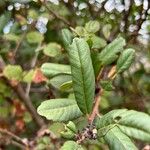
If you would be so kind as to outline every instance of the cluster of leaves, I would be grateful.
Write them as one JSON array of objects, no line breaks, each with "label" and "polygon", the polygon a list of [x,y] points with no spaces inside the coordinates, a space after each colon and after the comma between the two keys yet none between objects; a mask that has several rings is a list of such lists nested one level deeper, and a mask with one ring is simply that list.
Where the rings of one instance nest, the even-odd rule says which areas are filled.
[{"label": "cluster of leaves", "polygon": [[[73,29],[74,35],[67,29],[62,29],[62,37],[66,51],[67,51],[70,62],[70,66],[68,65],[45,63],[41,68],[43,72],[46,76],[56,76],[57,80],[59,83],[58,77],[64,78],[64,75],[72,77],[60,84],[59,88],[67,91],[73,89],[75,99],[53,99],[45,101],[38,107],[38,113],[43,116],[50,120],[62,122],[73,120],[82,116],[86,117],[92,113],[93,109],[95,93],[95,86],[96,79],[99,74],[103,68],[112,63],[116,61],[116,64],[112,71],[109,74],[107,80],[102,80],[97,84],[100,84],[100,88],[107,91],[113,90],[112,82],[115,77],[129,68],[134,58],[135,51],[132,48],[124,49],[125,44],[125,40],[121,37],[117,38],[109,44],[105,46],[104,41],[101,43],[102,40],[98,37],[94,38],[94,33],[99,30],[99,23],[96,21],[90,21],[83,27],[77,27]],[[140,112],[134,111],[130,111],[123,109],[118,110],[114,110],[108,113],[101,117],[96,119],[96,128],[98,132],[98,139],[104,138],[105,142],[109,145],[110,149],[114,150],[119,149],[137,149],[135,145],[132,142],[129,137],[142,140],[148,142],[150,141],[150,133],[148,125],[150,121],[150,117],[146,114]],[[67,124],[65,133],[62,133],[62,136],[68,139],[76,139],[77,134],[77,130],[75,124],[71,123]],[[67,141],[61,149],[75,149],[75,147],[79,147],[81,149],[79,145],[72,141]],[[51,67],[55,65],[55,69],[52,73]],[[94,45],[96,42],[100,45],[98,48]],[[100,52],[97,50],[102,47],[104,47]],[[92,56],[93,52],[95,57]],[[139,121],[142,119],[144,121]],[[99,41],[96,40],[100,39]]]},{"label": "cluster of leaves", "polygon": [[[130,109],[140,110],[149,113],[150,111],[149,107],[150,87],[148,51],[149,42],[142,41],[143,35],[149,33],[149,24],[147,23],[142,27],[142,23],[149,19],[149,1],[139,4],[135,1],[130,1],[128,6],[124,2],[114,0],[115,9],[108,11],[108,6],[111,2],[111,0],[99,2],[100,1],[85,1],[81,0],[71,1],[60,1],[56,5],[49,1],[35,0],[5,0],[0,2],[0,40],[2,43],[0,46],[0,68],[1,70],[1,57],[6,64],[0,75],[0,128],[12,131],[18,135],[25,136],[34,141],[28,142],[36,149],[59,149],[64,142],[64,138],[67,140],[61,149],[105,149],[103,145],[107,145],[112,149],[136,149],[131,139],[136,139],[138,148],[144,147],[144,144],[150,142],[149,131],[148,127],[149,123],[149,116],[138,111],[131,111]],[[39,117],[39,115],[30,111],[26,105],[27,104],[17,92],[20,85],[23,87],[21,91],[34,108],[38,107],[37,112],[51,121],[50,129],[56,133],[58,139],[53,139],[50,135],[35,136],[35,130],[39,130],[33,125],[38,124],[34,119],[34,114]],[[94,117],[94,121],[88,125],[89,121],[94,109],[97,95],[101,98],[100,105],[100,117]],[[4,146],[9,141],[3,142],[3,134],[0,134],[0,148]],[[135,56],[134,48],[136,51],[136,58],[132,66],[130,66]],[[119,5],[124,6],[125,10],[119,11]],[[92,145],[90,140],[85,139],[96,139]],[[11,144],[6,148],[15,149]],[[117,108],[127,108],[130,110],[120,109]],[[99,91],[103,91],[101,96]],[[86,23],[84,23],[88,20],[92,20]],[[44,99],[50,99],[43,102]],[[142,145],[139,140],[143,141]],[[93,21],[96,17],[97,21]],[[146,41],[150,41],[147,37]],[[60,32],[63,27],[64,29]]]}]

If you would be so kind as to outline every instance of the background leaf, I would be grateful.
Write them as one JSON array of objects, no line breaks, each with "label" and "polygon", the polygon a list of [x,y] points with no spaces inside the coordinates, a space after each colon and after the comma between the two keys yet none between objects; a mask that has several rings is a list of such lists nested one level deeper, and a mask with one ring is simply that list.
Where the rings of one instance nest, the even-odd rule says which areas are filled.
[{"label": "background leaf", "polygon": [[18,42],[20,38],[18,38],[20,37],[14,34],[6,34],[2,37],[5,37],[3,38],[9,41],[11,41]]},{"label": "background leaf", "polygon": [[94,35],[94,36],[91,37],[92,43],[92,48],[94,49],[98,49],[102,48],[106,46],[106,41],[103,39],[99,37]]},{"label": "background leaf", "polygon": [[85,29],[85,28],[81,26],[78,26],[74,29],[75,33],[76,34],[81,37],[86,37],[84,36],[88,35],[88,33]]},{"label": "background leaf", "polygon": [[71,75],[66,75],[62,74],[60,75],[55,76],[49,80],[49,83],[56,88],[61,90],[65,90],[66,92],[67,88],[66,90],[64,86],[63,87],[61,86],[67,82],[70,82],[72,79]]},{"label": "background leaf", "polygon": [[69,65],[61,64],[49,63],[45,63],[41,66],[41,70],[45,76],[50,77],[60,74],[71,74],[71,69]]},{"label": "background leaf", "polygon": [[3,71],[3,75],[6,77],[10,80],[19,80],[20,81],[22,79],[23,71],[21,67],[22,66],[16,65],[7,65],[4,69]]},{"label": "background leaf", "polygon": [[124,71],[129,68],[132,63],[134,58],[135,50],[131,49],[125,49],[127,50],[123,51],[117,62],[117,67],[116,65],[117,73],[120,73]]},{"label": "background leaf", "polygon": [[65,142],[63,146],[62,146],[60,150],[84,150],[82,147],[75,142],[73,141],[68,141],[66,142]]},{"label": "background leaf", "polygon": [[97,32],[100,28],[100,25],[98,21],[89,21],[89,22],[85,24],[85,28],[87,31],[88,32],[93,33]]},{"label": "background leaf", "polygon": [[70,30],[66,29],[62,29],[61,32],[62,39],[63,43],[64,44],[66,48],[72,43],[73,37],[72,32],[71,34]]},{"label": "background leaf", "polygon": [[5,26],[6,26],[9,21],[9,20],[11,17],[11,13],[9,12],[4,12],[0,17],[0,33],[3,33],[3,30]]},{"label": "background leaf", "polygon": [[35,70],[31,69],[33,70],[31,70],[27,72],[22,72],[24,73],[23,80],[23,81],[27,83],[31,83],[33,79],[35,72]]},{"label": "background leaf", "polygon": [[36,31],[31,31],[33,32],[29,32],[26,37],[28,42],[31,44],[37,44],[41,42],[42,42],[42,41],[44,38],[42,34]]},{"label": "background leaf", "polygon": [[112,86],[112,81],[108,80],[101,80],[100,83],[101,87],[105,90],[108,91],[112,91],[114,88],[113,84]]},{"label": "background leaf", "polygon": [[95,53],[95,51],[92,55],[92,60],[94,68],[95,74],[95,76],[97,76],[99,72],[102,67],[102,66],[106,66],[106,65],[110,64],[115,61],[118,57],[117,53],[119,53],[122,49],[123,51],[123,46],[125,45],[125,41],[122,37],[118,37],[120,38],[117,38],[105,47],[100,53]]},{"label": "background leaf", "polygon": [[111,63],[117,58],[116,56],[118,55],[115,55],[123,49],[123,46],[125,46],[125,41],[122,37],[118,37],[120,38],[117,38],[112,42],[109,44],[101,51],[97,57],[98,57],[100,62],[101,62],[102,65],[107,65]]},{"label": "background leaf", "polygon": [[61,46],[59,44],[52,42],[54,43],[50,43],[47,45],[46,46],[43,50],[44,54],[51,57],[56,57],[56,56],[61,54]]}]

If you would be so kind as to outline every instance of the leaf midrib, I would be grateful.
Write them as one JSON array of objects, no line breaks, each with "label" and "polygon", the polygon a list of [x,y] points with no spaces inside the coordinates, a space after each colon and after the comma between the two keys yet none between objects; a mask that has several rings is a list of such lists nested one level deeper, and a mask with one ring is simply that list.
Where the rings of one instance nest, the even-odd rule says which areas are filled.
[{"label": "leaf midrib", "polygon": [[87,107],[88,109],[88,104],[86,102],[86,97],[85,90],[86,92],[85,88],[84,84],[85,86],[85,81],[83,73],[84,75],[84,73],[82,65],[83,65],[81,59],[79,47],[76,41],[75,43],[78,50],[79,61],[81,65],[80,69],[82,74],[82,79],[83,79],[82,81],[82,85],[84,93],[83,94],[84,98],[84,102],[86,106],[85,111],[86,109],[86,113],[89,113]]},{"label": "leaf midrib", "polygon": [[[115,132],[111,130],[109,132],[112,132],[112,133],[116,138],[123,146],[124,147],[124,150],[127,150],[123,142],[119,138],[118,136],[115,135]],[[126,136],[125,133],[124,136]],[[118,127],[117,127],[118,128]],[[119,130],[120,130],[120,129]],[[121,131],[120,131],[121,132]]]},{"label": "leaf midrib", "polygon": [[[39,109],[39,112],[40,110],[44,110],[45,111],[49,109],[51,111],[51,110],[64,109],[68,107],[74,107],[77,106],[77,104],[68,105],[64,107],[64,106],[59,106],[55,108],[47,108],[47,109],[46,108],[43,108],[43,109]],[[46,110],[45,109],[46,109]]]}]

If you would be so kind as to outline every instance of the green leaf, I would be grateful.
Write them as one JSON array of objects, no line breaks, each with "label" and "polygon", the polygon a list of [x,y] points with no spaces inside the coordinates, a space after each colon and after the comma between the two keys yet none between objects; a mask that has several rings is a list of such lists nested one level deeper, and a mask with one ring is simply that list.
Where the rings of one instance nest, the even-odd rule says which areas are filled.
[{"label": "green leaf", "polygon": [[107,65],[111,63],[115,60],[116,60],[117,56],[117,53],[121,51],[123,48],[124,45],[125,47],[125,41],[122,37],[118,37],[120,38],[117,38],[112,42],[105,47],[98,55],[98,61],[102,62],[101,63],[101,65]]},{"label": "green leaf", "polygon": [[119,122],[120,125],[124,125],[136,128],[144,131],[149,133],[150,135],[150,125],[149,127],[150,123],[150,115],[149,115],[145,113],[132,110],[128,110],[128,111],[125,112],[127,113],[120,114],[119,117],[121,117],[121,118]]},{"label": "green leaf", "polygon": [[110,130],[116,126],[116,124],[113,124],[106,126],[99,129],[97,133],[98,133],[98,139],[99,139],[107,134],[109,130]]},{"label": "green leaf", "polygon": [[114,86],[112,85],[112,81],[106,80],[101,80],[100,83],[101,87],[105,90],[107,91],[111,91],[114,90]]},{"label": "green leaf", "polygon": [[85,29],[88,30],[86,31],[90,33],[94,33],[98,31],[99,31],[100,27],[100,25],[98,21],[89,21],[89,22],[85,24]]},{"label": "green leaf", "polygon": [[0,17],[0,33],[3,33],[3,30],[5,26],[6,26],[10,19],[11,15],[11,13],[7,11],[8,12],[4,12]]},{"label": "green leaf", "polygon": [[51,57],[55,57],[61,54],[61,46],[59,44],[52,42],[54,43],[50,43],[47,45],[46,46],[43,50],[44,54]]},{"label": "green leaf", "polygon": [[73,41],[73,42],[69,48],[69,57],[71,66],[73,85],[73,87],[77,103],[81,111],[85,114],[90,114],[92,110],[94,98],[95,88],[95,81],[94,72],[90,55],[90,50],[88,45],[84,39],[79,38],[75,38]]},{"label": "green leaf", "polygon": [[69,65],[60,64],[50,63],[45,63],[41,66],[41,70],[45,76],[50,77],[60,74],[71,74],[71,69]]},{"label": "green leaf", "polygon": [[29,9],[28,12],[28,17],[33,19],[35,19],[33,20],[38,19],[39,15],[38,17],[38,12],[37,11],[33,9]]},{"label": "green leaf", "polygon": [[88,34],[84,27],[80,26],[77,26],[74,31],[76,32],[74,33],[81,37],[83,37],[87,35],[88,35]]},{"label": "green leaf", "polygon": [[65,82],[64,83],[60,85],[60,89],[63,91],[70,90],[72,87],[72,80]]},{"label": "green leaf", "polygon": [[11,97],[12,93],[10,87],[2,80],[0,80],[0,93],[2,94],[0,94],[3,98],[4,101],[4,97]]},{"label": "green leaf", "polygon": [[99,53],[93,52],[92,55],[92,59],[95,75],[96,77],[100,71],[100,70],[102,67],[112,63],[114,61],[118,58],[117,52],[118,53],[122,50],[124,45],[125,45],[125,40],[121,37],[114,40],[114,41],[109,44]]},{"label": "green leaf", "polygon": [[109,24],[108,24],[104,25],[104,27],[102,29],[103,34],[106,39],[108,39],[110,35],[112,26]]},{"label": "green leaf", "polygon": [[77,105],[75,100],[67,99],[53,99],[49,100],[42,102],[40,106],[38,107],[37,111],[40,115],[45,117],[49,120],[58,121],[60,122],[72,120],[81,116],[82,116],[82,114]]},{"label": "green leaf", "polygon": [[70,30],[66,29],[62,29],[61,34],[63,43],[66,48],[72,43],[73,37],[72,32],[71,34]]},{"label": "green leaf", "polygon": [[99,37],[94,35],[94,36],[91,37],[92,43],[92,49],[98,49],[102,48],[106,46],[106,41],[103,39]]},{"label": "green leaf", "polygon": [[71,140],[72,139],[73,140],[75,136],[75,133],[70,130],[66,130],[68,131],[63,131],[61,132],[61,136],[66,139],[70,139]]},{"label": "green leaf", "polygon": [[68,121],[70,122],[65,126],[75,133],[77,133],[78,130],[77,129],[75,125],[72,121]]},{"label": "green leaf", "polygon": [[63,87],[61,86],[67,82],[70,82],[72,78],[71,75],[65,75],[61,74],[61,75],[54,76],[53,78],[49,80],[49,83],[56,88],[62,90],[62,91],[66,91],[68,89],[65,87],[61,88]]},{"label": "green leaf", "polygon": [[150,133],[147,132],[133,127],[130,127],[122,125],[118,125],[118,126],[122,132],[132,138],[147,142],[150,142]]},{"label": "green leaf", "polygon": [[31,83],[34,75],[35,74],[35,70],[31,70],[27,72],[24,72],[23,79],[23,81],[27,83]]},{"label": "green leaf", "polygon": [[112,111],[111,111],[106,114],[100,118],[98,117],[96,121],[96,128],[99,129],[111,124],[115,124],[118,123],[119,119],[121,119],[121,117],[119,117],[120,115],[128,111],[126,110],[128,109],[117,109]]},{"label": "green leaf", "polygon": [[2,37],[5,37],[3,38],[9,41],[11,41],[18,42],[20,38],[20,37],[14,34],[6,34]]},{"label": "green leaf", "polygon": [[128,136],[127,136],[123,133],[122,133],[118,127],[115,127],[113,128],[107,132],[107,133],[104,137],[104,139],[109,146],[110,150],[137,150],[137,149]]},{"label": "green leaf", "polygon": [[61,135],[65,138],[70,139],[74,139],[75,137],[75,135],[77,132],[78,131],[75,125],[72,121],[68,121],[70,122],[66,125],[65,126],[65,131],[61,132]]},{"label": "green leaf", "polygon": [[62,150],[85,150],[80,146],[82,145],[78,145],[76,142],[72,141],[68,141],[64,143],[64,145],[59,149]]},{"label": "green leaf", "polygon": [[[126,134],[134,138],[146,141],[149,141],[150,131],[149,125],[150,123],[150,116],[147,114],[142,112],[138,112],[133,110],[121,109],[117,109],[119,110],[114,110],[109,112],[102,117],[100,118],[96,121],[96,125],[97,129],[99,129],[107,126],[113,124],[117,124],[117,126],[119,126],[123,132],[126,131]],[[143,135],[143,137],[141,136],[137,136],[139,135]],[[134,133],[134,134],[131,133],[135,132]],[[149,133],[149,137],[148,135]]]},{"label": "green leaf", "polygon": [[43,41],[44,38],[42,34],[36,31],[31,31],[33,32],[29,32],[26,37],[28,42],[32,44],[37,44]]},{"label": "green leaf", "polygon": [[134,58],[135,50],[131,49],[125,49],[127,50],[123,51],[117,62],[117,67],[116,65],[117,73],[120,73],[128,69],[132,63],[132,62]]},{"label": "green leaf", "polygon": [[3,75],[9,79],[10,80],[15,80],[20,81],[22,79],[23,71],[21,67],[22,66],[16,65],[8,65],[4,68],[3,72]]}]

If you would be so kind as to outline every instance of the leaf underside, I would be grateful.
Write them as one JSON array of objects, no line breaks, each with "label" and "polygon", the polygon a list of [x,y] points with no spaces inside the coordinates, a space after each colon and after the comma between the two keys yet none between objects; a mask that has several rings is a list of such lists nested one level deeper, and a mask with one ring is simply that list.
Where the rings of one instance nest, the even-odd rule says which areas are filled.
[{"label": "leaf underside", "polygon": [[81,111],[85,114],[90,114],[92,110],[93,103],[95,90],[95,81],[94,72],[90,55],[90,50],[88,45],[84,39],[79,38],[75,38],[73,41],[72,45],[69,48],[69,52],[68,50],[70,60],[71,70],[72,74],[73,86],[74,91],[76,100],[79,107]]},{"label": "leaf underside", "polygon": [[117,126],[113,128],[107,132],[107,133],[104,137],[105,141],[108,143],[110,150],[137,150],[137,149],[133,143],[130,139],[130,138],[120,131],[120,130]]},{"label": "leaf underside", "polygon": [[149,115],[142,112],[138,112],[133,110],[121,109],[117,109],[119,110],[114,110],[109,112],[106,114],[101,118],[96,121],[96,123],[97,129],[101,131],[100,129],[112,125],[116,125],[121,131],[123,133],[132,138],[138,139],[143,141],[150,142],[150,117]]},{"label": "leaf underside", "polygon": [[82,116],[82,114],[77,105],[75,100],[69,99],[53,99],[49,100],[42,102],[40,106],[38,107],[37,111],[40,115],[45,117],[49,120],[58,121],[60,122],[72,120],[81,116]]},{"label": "leaf underside", "polygon": [[71,69],[69,65],[61,64],[49,63],[45,63],[41,66],[41,70],[45,76],[50,77],[52,77],[59,74],[71,74]]}]

